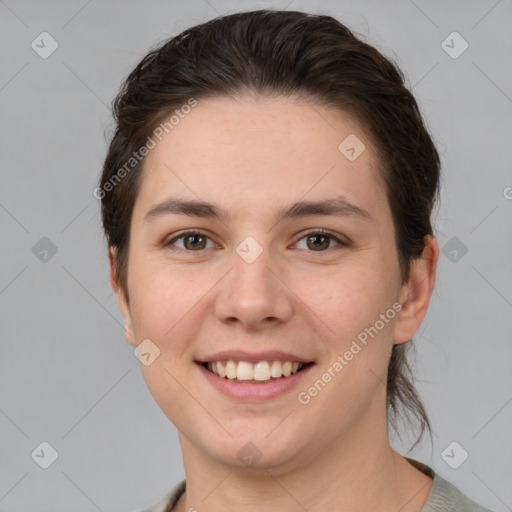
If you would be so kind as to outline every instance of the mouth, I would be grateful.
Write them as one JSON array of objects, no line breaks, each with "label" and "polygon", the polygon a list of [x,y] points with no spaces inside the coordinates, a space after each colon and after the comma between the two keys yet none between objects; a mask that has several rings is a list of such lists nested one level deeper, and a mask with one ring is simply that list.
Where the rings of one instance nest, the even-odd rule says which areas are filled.
[{"label": "mouth", "polygon": [[222,379],[237,383],[250,384],[261,384],[270,383],[289,378],[303,371],[314,363],[310,362],[271,360],[268,361],[264,360],[253,363],[246,361],[226,360],[220,361],[213,361],[199,362],[208,372]]}]

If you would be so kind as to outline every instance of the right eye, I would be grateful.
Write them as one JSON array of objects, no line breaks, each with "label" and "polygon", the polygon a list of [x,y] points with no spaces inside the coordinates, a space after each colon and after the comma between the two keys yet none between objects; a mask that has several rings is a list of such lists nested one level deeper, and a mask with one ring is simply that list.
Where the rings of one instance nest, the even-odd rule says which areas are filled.
[{"label": "right eye", "polygon": [[212,247],[206,247],[207,240],[210,240],[208,236],[203,233],[196,231],[189,231],[182,233],[178,236],[173,238],[164,244],[165,246],[170,248],[174,250],[175,249],[174,245],[176,241],[183,239],[184,246],[180,249],[190,252],[194,252],[203,249]]}]

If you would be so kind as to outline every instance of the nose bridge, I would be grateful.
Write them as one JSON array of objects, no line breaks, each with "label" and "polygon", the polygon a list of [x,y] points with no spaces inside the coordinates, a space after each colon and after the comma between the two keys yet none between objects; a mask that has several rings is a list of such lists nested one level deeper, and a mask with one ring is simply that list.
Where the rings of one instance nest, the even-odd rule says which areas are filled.
[{"label": "nose bridge", "polygon": [[249,292],[255,292],[248,295],[258,295],[261,293],[269,293],[270,279],[275,279],[270,269],[271,261],[268,250],[264,250],[259,254],[255,255],[253,249],[248,250],[246,245],[244,249],[242,245],[237,248],[236,254],[233,258],[234,269],[233,270],[233,285],[239,289],[244,296]]},{"label": "nose bridge", "polygon": [[272,258],[269,250],[261,245],[252,237],[247,237],[236,248],[233,254],[232,267],[226,286],[218,300],[217,311],[219,319],[223,320],[236,318],[248,327],[256,328],[258,324],[269,318],[283,320],[287,319],[291,313],[291,305],[285,288],[281,282],[274,274]]}]

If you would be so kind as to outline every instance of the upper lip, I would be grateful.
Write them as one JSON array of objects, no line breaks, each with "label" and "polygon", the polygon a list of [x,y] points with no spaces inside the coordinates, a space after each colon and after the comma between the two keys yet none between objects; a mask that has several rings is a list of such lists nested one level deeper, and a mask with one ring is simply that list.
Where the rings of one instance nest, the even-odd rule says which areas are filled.
[{"label": "upper lip", "polygon": [[252,363],[257,363],[261,361],[287,361],[303,363],[308,363],[313,361],[310,359],[304,358],[297,355],[276,350],[255,353],[242,350],[228,350],[206,355],[197,361],[202,363],[228,360],[239,361],[244,361]]}]

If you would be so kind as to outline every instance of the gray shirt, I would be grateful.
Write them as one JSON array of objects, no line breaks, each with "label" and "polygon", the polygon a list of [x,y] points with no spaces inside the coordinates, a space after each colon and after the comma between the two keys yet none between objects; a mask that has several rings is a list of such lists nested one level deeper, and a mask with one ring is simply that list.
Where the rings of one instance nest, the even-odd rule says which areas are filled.
[{"label": "gray shirt", "polygon": [[[471,500],[461,492],[452,484],[445,480],[430,467],[413,459],[406,458],[409,462],[429,476],[433,477],[433,485],[421,512],[492,512]],[[185,491],[185,479],[178,484],[161,500],[156,504],[141,512],[171,512],[179,499]]]}]

